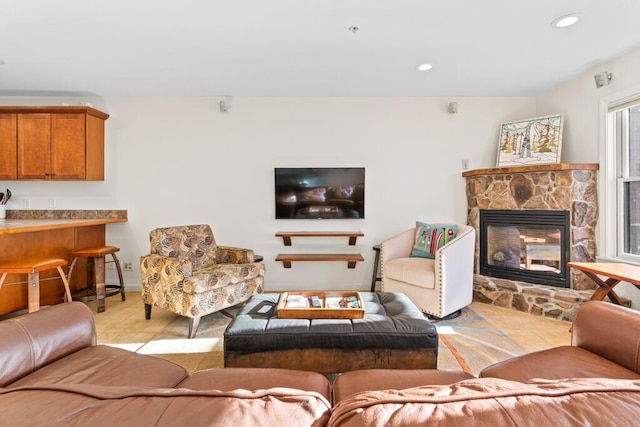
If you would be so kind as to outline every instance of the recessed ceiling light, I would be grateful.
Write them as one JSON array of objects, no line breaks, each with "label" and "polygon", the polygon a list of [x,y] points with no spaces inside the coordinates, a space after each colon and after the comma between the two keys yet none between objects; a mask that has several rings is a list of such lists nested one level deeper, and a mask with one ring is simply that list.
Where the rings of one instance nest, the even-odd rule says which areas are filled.
[{"label": "recessed ceiling light", "polygon": [[418,66],[418,70],[422,71],[426,71],[432,69],[432,65],[430,64],[425,63]]},{"label": "recessed ceiling light", "polygon": [[571,26],[575,24],[579,21],[581,15],[576,13],[569,14],[559,17],[552,21],[551,26],[553,28],[565,28]]}]

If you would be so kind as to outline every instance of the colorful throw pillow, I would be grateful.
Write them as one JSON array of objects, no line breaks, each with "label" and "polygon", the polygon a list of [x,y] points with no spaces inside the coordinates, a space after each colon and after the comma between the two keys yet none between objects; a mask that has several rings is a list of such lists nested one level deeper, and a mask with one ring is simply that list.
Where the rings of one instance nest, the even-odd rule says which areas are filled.
[{"label": "colorful throw pillow", "polygon": [[457,225],[445,224],[432,224],[416,221],[416,225],[414,239],[414,245],[411,252],[411,257],[416,257],[435,258],[437,250],[455,238],[457,231]]}]

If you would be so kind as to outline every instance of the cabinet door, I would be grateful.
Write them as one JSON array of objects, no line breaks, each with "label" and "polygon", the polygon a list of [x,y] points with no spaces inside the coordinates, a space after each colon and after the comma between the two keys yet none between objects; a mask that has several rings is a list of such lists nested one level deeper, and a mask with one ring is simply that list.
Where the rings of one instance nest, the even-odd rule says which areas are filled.
[{"label": "cabinet door", "polygon": [[0,180],[15,180],[17,177],[17,114],[0,114]]},{"label": "cabinet door", "polygon": [[51,114],[45,114],[35,113],[33,114],[18,114],[18,179],[50,179],[51,175]]},{"label": "cabinet door", "polygon": [[51,114],[51,133],[51,154],[52,178],[58,180],[81,179],[85,179],[86,175],[86,126],[85,122],[86,118],[86,114]]}]

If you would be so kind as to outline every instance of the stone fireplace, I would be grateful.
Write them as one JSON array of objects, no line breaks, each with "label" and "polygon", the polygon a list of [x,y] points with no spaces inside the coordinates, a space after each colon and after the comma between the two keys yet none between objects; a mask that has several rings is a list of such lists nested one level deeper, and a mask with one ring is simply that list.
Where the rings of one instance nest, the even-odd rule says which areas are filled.
[{"label": "stone fireplace", "polygon": [[[476,242],[474,286],[474,300],[558,319],[571,320],[580,304],[589,298],[596,286],[591,280],[578,271],[566,271],[566,261],[594,262],[596,253],[595,229],[598,217],[597,184],[598,164],[562,164],[524,166],[474,170],[465,172],[468,209],[468,223],[475,228],[478,238]],[[494,242],[506,239],[507,231],[514,234],[512,248],[518,248],[518,268],[524,275],[509,279],[500,274],[493,274],[481,265],[480,253],[481,243],[486,245],[487,232],[480,223],[481,211],[518,211],[530,214],[525,222],[537,219],[535,214],[542,211],[555,212],[564,212],[569,222],[569,232],[566,238],[566,250],[555,239],[555,225],[545,231],[543,222],[531,226],[527,233],[520,233],[527,225],[519,227],[518,231],[505,229],[497,230],[503,235]],[[562,270],[564,284],[546,284],[545,280],[537,279],[528,273],[532,270],[556,271]],[[502,254],[494,250],[493,263],[500,264],[500,258],[506,256],[506,249],[502,248]]]}]

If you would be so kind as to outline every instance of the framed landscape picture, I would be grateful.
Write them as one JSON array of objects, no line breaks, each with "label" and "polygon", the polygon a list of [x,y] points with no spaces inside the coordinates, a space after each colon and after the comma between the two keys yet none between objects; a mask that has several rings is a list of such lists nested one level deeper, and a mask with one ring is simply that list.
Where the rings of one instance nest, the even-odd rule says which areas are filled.
[{"label": "framed landscape picture", "polygon": [[534,165],[539,164],[552,164],[560,162],[563,125],[563,114],[558,114],[504,123],[501,127],[497,160],[497,167]]}]

